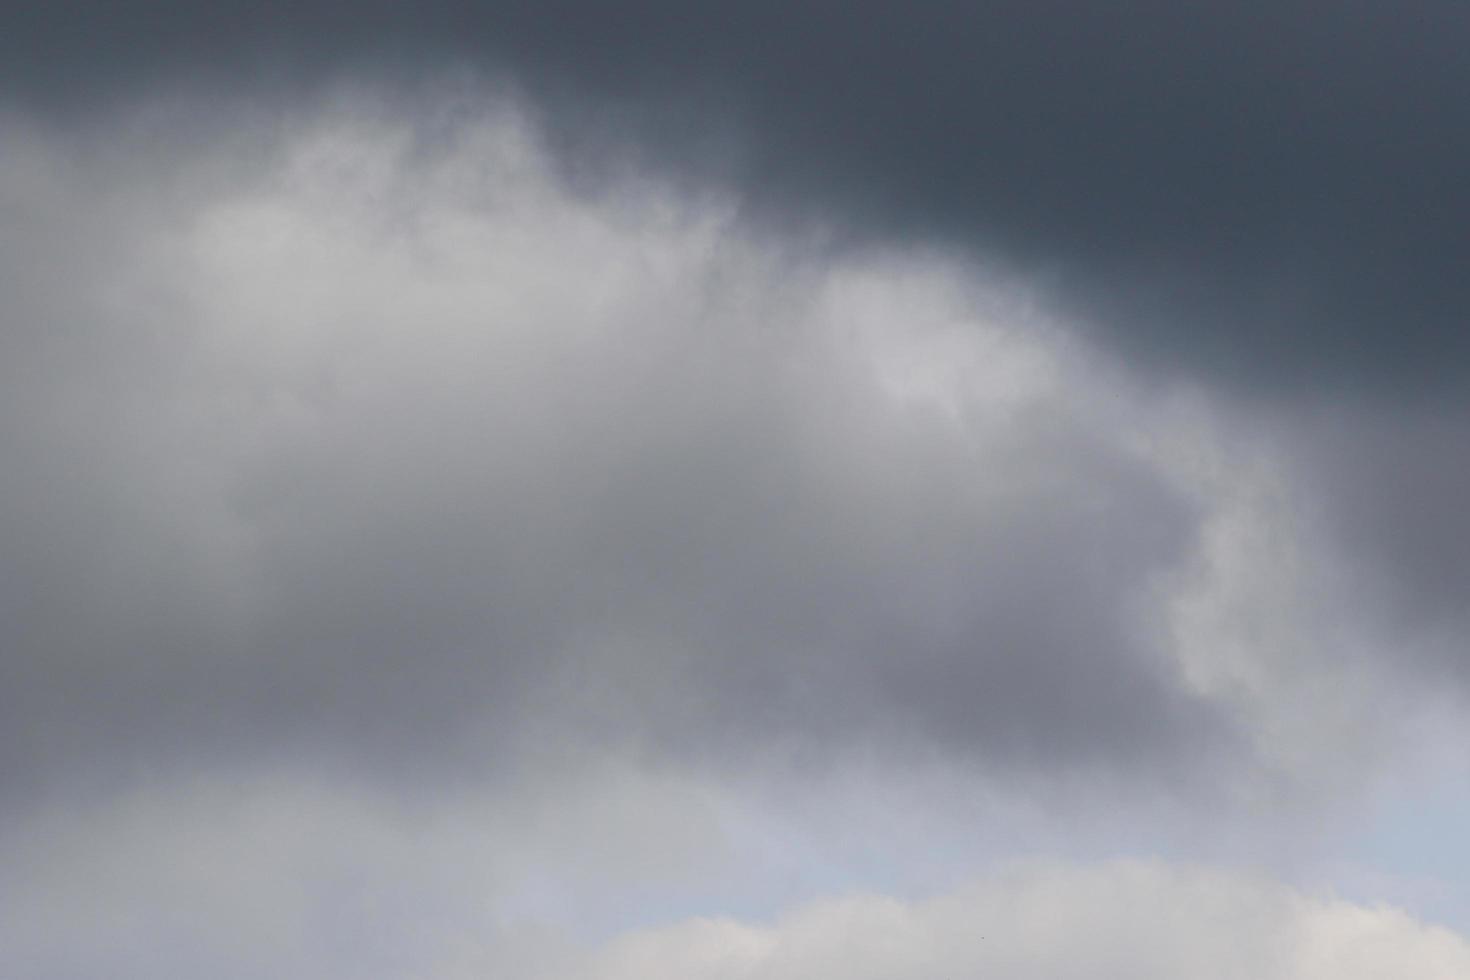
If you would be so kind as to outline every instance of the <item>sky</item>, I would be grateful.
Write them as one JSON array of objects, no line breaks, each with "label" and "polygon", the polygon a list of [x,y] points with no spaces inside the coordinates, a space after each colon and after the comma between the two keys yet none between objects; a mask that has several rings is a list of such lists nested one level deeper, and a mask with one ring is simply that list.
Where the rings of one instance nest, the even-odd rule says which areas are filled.
[{"label": "sky", "polygon": [[1339,980],[1470,977],[1470,378],[1469,12],[1448,0],[898,3],[505,0],[62,3],[0,6],[0,883],[0,977],[420,980]]}]

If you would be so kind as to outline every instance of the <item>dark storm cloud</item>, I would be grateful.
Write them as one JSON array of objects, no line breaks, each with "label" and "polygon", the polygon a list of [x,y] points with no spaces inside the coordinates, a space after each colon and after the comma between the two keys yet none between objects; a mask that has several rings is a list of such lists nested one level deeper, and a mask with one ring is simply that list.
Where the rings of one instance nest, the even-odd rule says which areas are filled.
[{"label": "dark storm cloud", "polygon": [[1043,278],[1055,296],[1135,354],[1259,385],[1311,377],[1335,382],[1409,385],[1462,378],[1467,362],[1467,193],[1470,13],[1452,2],[1059,3],[1055,2],[921,3],[752,2],[723,4],[527,2],[379,3],[12,4],[0,49],[0,78],[24,99],[74,107],[188,70],[229,89],[244,79],[288,84],[326,71],[412,71],[456,61],[510,74],[541,96],[581,167],[602,135],[631,133],[653,163],[737,180],[774,214],[803,210],[858,231],[942,236],[974,245]]}]

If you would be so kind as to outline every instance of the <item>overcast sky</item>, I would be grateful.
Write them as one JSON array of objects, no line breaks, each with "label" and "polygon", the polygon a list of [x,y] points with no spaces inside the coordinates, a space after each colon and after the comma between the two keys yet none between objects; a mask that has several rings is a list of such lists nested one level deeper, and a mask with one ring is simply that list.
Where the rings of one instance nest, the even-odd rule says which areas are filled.
[{"label": "overcast sky", "polygon": [[0,4],[0,975],[37,979],[974,980],[1463,978],[1470,969],[1470,329],[1470,13],[1451,1],[916,3],[257,2]]}]

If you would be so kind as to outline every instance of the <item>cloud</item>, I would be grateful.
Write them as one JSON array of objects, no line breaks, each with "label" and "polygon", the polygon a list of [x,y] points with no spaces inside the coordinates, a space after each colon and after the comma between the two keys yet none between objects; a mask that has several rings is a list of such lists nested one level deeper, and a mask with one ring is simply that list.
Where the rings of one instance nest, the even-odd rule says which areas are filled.
[{"label": "cloud", "polygon": [[0,969],[8,975],[51,978],[108,975],[119,977],[359,977],[452,976],[455,962],[490,954],[501,972],[517,957],[535,954],[537,964],[576,948],[577,934],[561,931],[575,915],[598,916],[634,895],[652,895],[699,871],[718,867],[720,835],[695,786],[619,768],[549,781],[525,779],[510,793],[450,793],[415,799],[380,794],[367,787],[278,767],[177,781],[141,781],[99,806],[52,809],[39,819],[10,823],[0,845],[9,874],[0,886]]},{"label": "cloud", "polygon": [[[1357,969],[1459,976],[1463,941],[1387,909],[1350,905],[1253,878],[1165,864],[991,868],[1010,852],[1248,859],[1307,882],[1384,763],[1448,783],[1431,751],[1462,732],[1464,606],[1464,410],[1436,381],[1456,372],[1454,235],[1418,215],[1454,212],[1456,192],[1427,179],[1388,202],[1360,199],[1368,178],[1400,175],[1403,100],[1456,91],[1434,12],[1370,32],[1371,8],[1330,14],[1359,63],[1348,80],[1294,5],[1276,13],[1113,10],[1044,20],[1030,8],[975,14],[944,7],[815,24],[797,7],[774,33],[760,4],[721,15],[690,10],[665,49],[638,28],[656,8],[634,5],[617,31],[589,12],[590,46],[528,9],[496,21],[440,4],[409,26],[387,5],[322,43],[301,29],[334,19],[330,8],[218,7],[218,27],[160,7],[167,26],[50,84],[97,21],[25,15],[48,61],[0,58],[15,84],[0,163],[0,805],[3,809],[0,973],[169,975],[742,976],[898,975],[1351,977]],[[1449,99],[1415,118],[1413,168],[1447,166]],[[720,909],[750,918],[859,886],[891,897],[820,900],[766,925],[687,916]],[[1366,83],[1413,53],[1413,67],[1366,102]],[[947,899],[914,900],[978,872],[983,880]],[[1207,176],[1201,153],[1239,165]]]},{"label": "cloud", "polygon": [[865,235],[961,241],[1048,279],[1053,300],[1103,331],[1132,356],[1257,388],[1291,391],[1303,379],[1390,394],[1463,378],[1465,189],[1467,71],[1460,55],[1468,27],[1460,4],[1417,2],[1411,16],[1385,3],[1259,2],[1190,7],[1144,0],[1085,7],[1030,2],[836,5],[823,2],[689,5],[643,0],[604,10],[567,2],[318,3],[55,5],[17,10],[0,54],[8,87],[29,104],[94,109],[112,93],[187,83],[220,94],[255,88],[297,94],[325,76],[350,73],[405,82],[460,64],[533,92],[573,171],[594,175],[630,148],[639,167],[732,181],[767,216],[785,223],[801,212]]},{"label": "cloud", "polygon": [[[589,199],[548,178],[534,133],[507,103],[428,146],[390,105],[350,99],[273,123],[280,138],[242,161],[224,147],[108,179],[112,164],[39,127],[8,145],[0,178],[15,219],[5,326],[7,389],[6,559],[5,764],[13,799],[73,780],[117,785],[158,768],[305,756],[406,780],[490,777],[537,747],[605,743],[687,765],[791,765],[848,755],[936,753],[969,765],[1048,776],[1100,769],[1181,785],[1232,743],[1229,718],[1186,686],[1159,635],[1159,580],[1192,556],[1201,505],[1146,449],[1128,397],[1088,381],[1089,364],[1005,290],[964,284],[943,267],[879,252],[838,260],[743,233],[724,200],[692,199],[647,181]],[[136,161],[152,116],[107,144]]]},{"label": "cloud", "polygon": [[1462,503],[1470,486],[1470,473],[1464,463],[1470,444],[1470,418],[1460,406],[1440,402],[1371,412],[1319,406],[1300,415],[1290,438],[1300,446],[1301,465],[1317,490],[1318,517],[1342,548],[1345,559],[1371,580],[1363,584],[1363,593],[1387,608],[1402,630],[1423,633],[1463,630],[1464,599],[1470,586],[1470,530],[1462,518]]},{"label": "cloud", "polygon": [[[1404,972],[1431,980],[1461,976],[1470,962],[1470,945],[1461,935],[1388,906],[1348,902],[1320,889],[1293,888],[1265,874],[1162,861],[1009,861],[926,897],[820,886],[820,858],[806,847],[757,872],[761,847],[731,823],[718,782],[657,776],[614,764],[567,775],[532,774],[511,789],[404,797],[283,768],[139,785],[101,806],[68,809],[9,826],[0,847],[8,872],[0,887],[0,970],[28,977],[191,977],[397,977],[607,980],[936,977],[999,975],[1011,978],[1173,977],[1352,980]],[[790,877],[814,879],[796,901],[772,899]],[[753,881],[757,910],[738,918],[727,910]],[[881,838],[898,855],[924,844],[891,832]]]},{"label": "cloud", "polygon": [[[1150,382],[1043,313],[1031,285],[944,251],[839,250],[749,227],[738,199],[632,174],[591,194],[551,168],[537,119],[504,90],[463,87],[406,108],[398,96],[346,88],[280,114],[236,107],[198,144],[157,140],[198,107],[148,101],[106,123],[69,126],[14,115],[0,180],[12,230],[4,258],[6,508],[5,768],[8,802],[22,806],[69,788],[124,787],[145,773],[303,758],[411,786],[499,778],[532,760],[592,747],[718,771],[811,772],[860,760],[936,760],[1025,786],[1069,778],[1265,806],[1330,800],[1413,740],[1409,702],[1453,664],[1455,579],[1416,585],[1383,461],[1398,441],[1390,417],[1324,397],[1320,414]],[[1448,491],[1409,509],[1452,530]],[[1420,533],[1447,555],[1454,533]],[[1414,485],[1435,486],[1435,455]]]},{"label": "cloud", "polygon": [[1270,881],[1218,871],[1143,863],[1022,867],[949,896],[911,904],[875,895],[823,901],[788,913],[770,925],[751,925],[727,919],[702,919],[618,939],[576,975],[591,980],[657,980],[664,977],[757,980],[840,977],[873,980],[1001,975],[1010,978],[1193,977],[1214,978],[1256,977],[1265,980],[1339,980],[1403,974],[1449,980],[1470,968],[1470,944],[1453,932],[1418,922],[1396,910],[1300,894]]}]

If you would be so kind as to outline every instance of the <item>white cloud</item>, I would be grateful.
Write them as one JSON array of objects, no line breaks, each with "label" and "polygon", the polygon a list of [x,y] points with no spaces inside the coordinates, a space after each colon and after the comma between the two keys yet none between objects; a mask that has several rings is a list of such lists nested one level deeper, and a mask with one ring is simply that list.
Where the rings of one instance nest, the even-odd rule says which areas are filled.
[{"label": "white cloud", "polygon": [[971,977],[1013,980],[1176,980],[1377,980],[1389,977],[1453,980],[1470,974],[1470,943],[1455,933],[1419,922],[1392,908],[1362,906],[1299,893],[1269,881],[1220,871],[1137,863],[1019,868],[949,896],[913,904],[873,895],[822,901],[791,912],[770,925],[751,925],[728,919],[702,919],[618,939],[583,966],[578,980],[966,980]]}]

